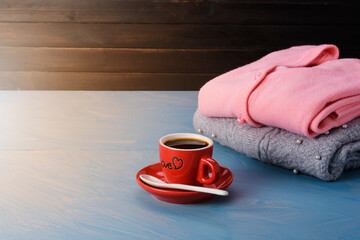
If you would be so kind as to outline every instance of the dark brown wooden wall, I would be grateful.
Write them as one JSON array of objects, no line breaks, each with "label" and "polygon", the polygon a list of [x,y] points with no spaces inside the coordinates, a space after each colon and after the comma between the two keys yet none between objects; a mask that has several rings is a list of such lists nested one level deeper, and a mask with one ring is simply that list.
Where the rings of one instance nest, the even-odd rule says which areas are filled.
[{"label": "dark brown wooden wall", "polygon": [[198,90],[205,82],[222,73],[255,60],[272,51],[289,47],[294,45],[332,43],[340,47],[341,57],[360,57],[360,4],[356,1],[342,1],[338,0],[324,1],[299,1],[279,0],[275,1],[243,0],[203,0],[199,1],[133,0],[0,0],[0,89],[105,90]]}]

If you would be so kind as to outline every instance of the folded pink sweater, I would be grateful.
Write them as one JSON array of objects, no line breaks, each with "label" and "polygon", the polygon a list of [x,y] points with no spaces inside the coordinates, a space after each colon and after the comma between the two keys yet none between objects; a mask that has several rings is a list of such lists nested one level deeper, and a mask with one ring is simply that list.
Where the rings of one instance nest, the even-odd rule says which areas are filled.
[{"label": "folded pink sweater", "polygon": [[335,45],[321,45],[319,46],[299,46],[271,53],[255,62],[238,68],[219,76],[205,84],[199,92],[199,112],[205,116],[222,117],[237,117],[239,123],[248,123],[254,126],[268,125],[285,129],[289,131],[311,137],[325,132],[334,127],[340,126],[360,115],[360,59],[337,59],[340,53]]}]

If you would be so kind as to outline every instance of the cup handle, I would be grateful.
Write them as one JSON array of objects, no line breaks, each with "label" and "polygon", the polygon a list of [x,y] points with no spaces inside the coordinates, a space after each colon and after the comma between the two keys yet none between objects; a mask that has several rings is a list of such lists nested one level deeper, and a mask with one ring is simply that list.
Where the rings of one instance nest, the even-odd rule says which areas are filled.
[{"label": "cup handle", "polygon": [[[197,181],[204,184],[211,184],[218,180],[219,179],[220,171],[220,167],[218,163],[212,158],[207,156],[205,156],[201,158],[198,170],[197,177]],[[209,176],[211,172],[211,176],[209,178]],[[205,167],[208,166],[208,168]]]}]

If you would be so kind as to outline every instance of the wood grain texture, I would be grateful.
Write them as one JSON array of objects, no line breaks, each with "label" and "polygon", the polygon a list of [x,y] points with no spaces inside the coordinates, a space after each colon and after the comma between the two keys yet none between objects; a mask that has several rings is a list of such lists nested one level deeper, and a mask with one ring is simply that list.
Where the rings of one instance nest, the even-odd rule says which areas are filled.
[{"label": "wood grain texture", "polygon": [[216,25],[162,24],[75,24],[53,23],[0,23],[0,47],[55,47],[100,48],[145,48],[168,49],[240,49],[263,50],[274,50],[286,48],[293,45],[330,43],[335,44],[342,50],[350,50],[357,49],[360,38],[356,33],[353,26],[320,26],[248,25]]},{"label": "wood grain texture", "polygon": [[[198,49],[125,49],[71,48],[14,48],[0,47],[0,71],[37,71],[60,72],[107,72],[140,73],[195,73],[216,74],[225,72],[256,60],[272,51],[254,51],[230,49],[208,49],[204,50]],[[359,56],[359,51],[342,51],[342,57],[346,57]]]},{"label": "wood grain texture", "polygon": [[[305,24],[309,25],[316,24],[359,24],[360,20],[356,17],[360,4],[356,1],[241,1],[208,1],[204,0],[198,1],[124,1],[108,0],[104,1],[98,0],[84,1],[78,0],[74,1],[64,0],[59,1],[41,0],[33,1],[29,0],[23,1],[4,0],[0,2],[0,21],[7,22],[51,22],[120,23],[196,23],[203,24],[205,23],[222,24]],[[334,16],[341,16],[340,18]]]},{"label": "wood grain texture", "polygon": [[[95,85],[100,90],[132,90],[136,88],[143,90],[197,90],[205,80],[205,75],[213,76],[254,61],[272,51],[283,49],[296,45],[332,43],[340,47],[341,57],[360,57],[359,38],[356,30],[360,23],[358,16],[360,5],[358,1],[322,0],[313,1],[275,0],[270,1],[256,0],[252,1],[218,0],[179,1],[165,0],[57,0],[0,0],[0,73],[0,89],[46,89],[84,89],[93,90]],[[169,74],[167,79],[155,74]],[[53,81],[46,81],[49,76]]]},{"label": "wood grain texture", "polygon": [[229,168],[234,173],[234,181],[229,188],[230,196],[226,198],[218,197],[200,204],[180,205],[165,203],[154,198],[136,184],[135,175],[142,168],[158,161],[158,139],[165,134],[176,132],[193,132],[192,118],[197,106],[197,92],[148,92],[24,91],[0,91],[0,132],[0,190],[0,239],[52,239],[56,240],[103,239],[247,239],[355,239],[360,235],[359,220],[360,183],[359,170],[346,171],[337,182],[326,182],[304,175],[296,175],[289,171],[252,160],[228,148],[215,144],[214,157],[220,164]]},{"label": "wood grain texture", "polygon": [[262,51],[225,50],[211,49],[204,50],[178,49],[125,49],[77,48],[8,48],[4,47],[0,49],[0,71],[45,71],[68,72],[122,72],[129,73],[133,72],[152,73],[209,73],[214,74],[223,72],[255,60],[267,53]]},{"label": "wood grain texture", "polygon": [[193,90],[197,90],[208,81],[216,76],[216,74],[197,74],[149,73],[106,73],[72,72],[10,72],[2,71],[0,74],[0,89],[5,90]]},{"label": "wood grain texture", "polygon": [[[172,97],[171,92],[107,91],[22,91],[0,91],[0,113],[3,117],[0,121],[0,131],[5,134],[0,134],[0,151],[17,150],[41,150],[45,149],[60,150],[81,150],[85,151],[92,150],[127,150],[132,149],[153,150],[158,139],[167,133],[178,131],[193,132],[192,121],[192,115],[182,115],[188,112],[195,112],[197,105],[196,97],[198,92],[183,92],[183,96],[175,91]],[[172,123],[168,124],[168,119],[172,119]],[[114,127],[109,128],[110,124]]]}]

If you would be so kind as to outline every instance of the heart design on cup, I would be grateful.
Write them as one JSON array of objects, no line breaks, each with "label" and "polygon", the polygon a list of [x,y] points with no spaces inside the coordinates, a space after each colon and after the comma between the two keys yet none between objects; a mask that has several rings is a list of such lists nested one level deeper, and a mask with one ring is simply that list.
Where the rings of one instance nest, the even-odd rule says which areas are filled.
[{"label": "heart design on cup", "polygon": [[183,160],[176,157],[175,156],[172,160],[173,165],[175,170],[176,170],[180,169],[183,165]]}]

